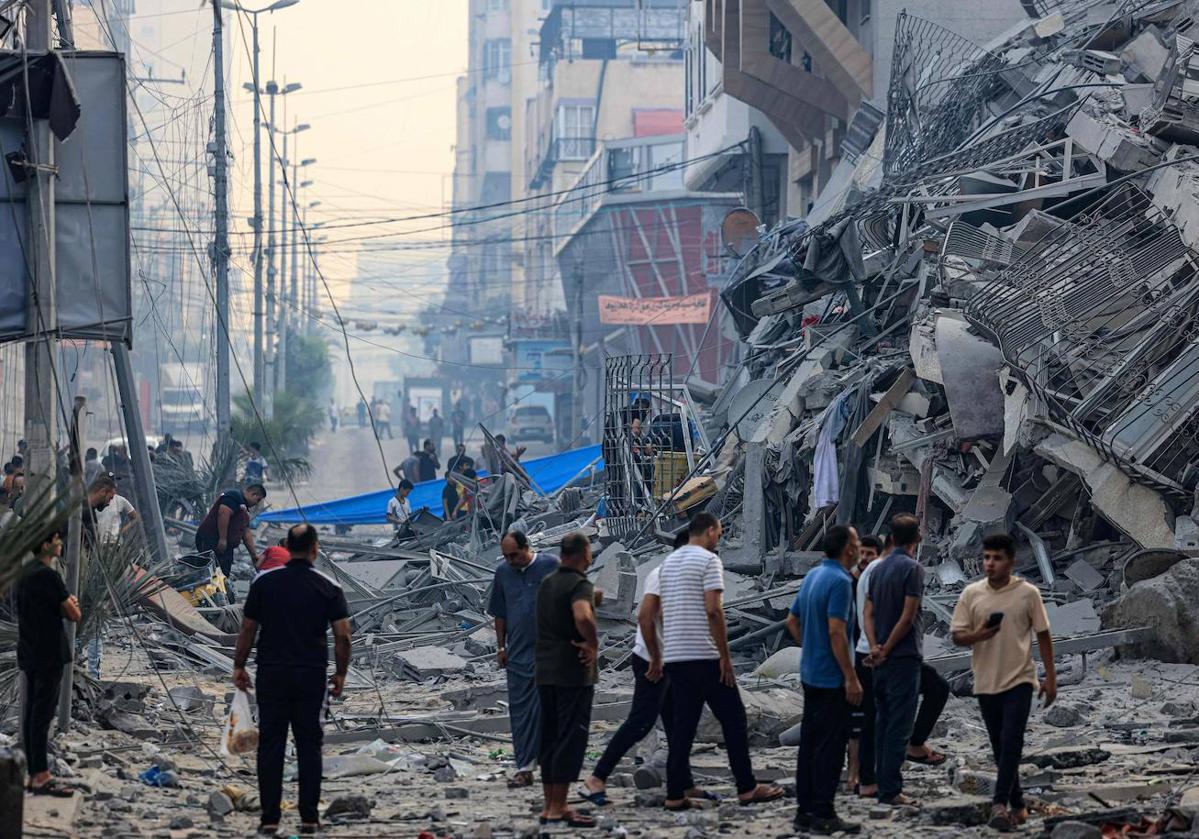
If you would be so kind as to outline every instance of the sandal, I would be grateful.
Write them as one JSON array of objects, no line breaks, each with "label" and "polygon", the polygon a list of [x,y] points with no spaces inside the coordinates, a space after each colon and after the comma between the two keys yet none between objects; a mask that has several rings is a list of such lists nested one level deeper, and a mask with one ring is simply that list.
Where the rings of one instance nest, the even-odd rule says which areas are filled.
[{"label": "sandal", "polygon": [[594,828],[596,825],[596,820],[589,816],[573,811],[568,810],[559,818],[540,817],[540,824],[544,826],[553,825],[563,825],[574,828]]},{"label": "sandal", "polygon": [[528,771],[519,771],[506,782],[509,789],[515,789],[529,787],[533,786],[534,782],[534,777],[532,772]]},{"label": "sandal", "polygon": [[718,793],[706,790],[698,790],[693,794],[687,793],[685,797],[689,800],[704,801],[720,802],[722,799]]},{"label": "sandal", "polygon": [[592,791],[584,784],[578,788],[577,793],[580,799],[596,806],[606,806],[610,803],[606,794],[606,790]]},{"label": "sandal", "polygon": [[703,806],[698,799],[686,797],[679,803],[672,803],[668,802],[664,804],[664,808],[670,812],[681,812],[693,809],[703,809]]},{"label": "sandal", "polygon": [[738,803],[742,806],[749,806],[759,803],[764,803],[776,800],[783,797],[785,793],[781,787],[773,785],[758,785],[754,790],[751,796],[746,799],[738,798]]},{"label": "sandal", "polygon": [[943,764],[947,761],[947,756],[934,750],[930,750],[927,754],[915,757],[911,756],[906,756],[906,760],[913,763],[935,767]]},{"label": "sandal", "polygon": [[36,796],[47,796],[63,798],[73,797],[77,790],[73,787],[62,783],[57,779],[52,778],[42,785],[36,786],[30,785],[29,790],[30,794]]},{"label": "sandal", "polygon": [[277,836],[279,825],[260,825],[257,829],[257,835],[262,836]]}]

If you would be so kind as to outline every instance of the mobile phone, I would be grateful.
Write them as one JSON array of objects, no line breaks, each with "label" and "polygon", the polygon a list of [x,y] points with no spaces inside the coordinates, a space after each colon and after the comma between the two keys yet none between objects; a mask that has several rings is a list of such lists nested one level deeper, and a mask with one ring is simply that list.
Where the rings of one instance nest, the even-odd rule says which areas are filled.
[{"label": "mobile phone", "polygon": [[993,628],[1000,625],[1004,617],[1004,613],[1000,612],[995,612],[990,614],[985,624],[986,628]]}]

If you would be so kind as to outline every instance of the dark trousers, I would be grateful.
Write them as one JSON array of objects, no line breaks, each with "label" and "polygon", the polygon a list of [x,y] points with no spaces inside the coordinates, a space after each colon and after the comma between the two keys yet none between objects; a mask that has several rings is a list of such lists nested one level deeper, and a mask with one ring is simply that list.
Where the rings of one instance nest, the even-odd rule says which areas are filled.
[{"label": "dark trousers", "polygon": [[876,711],[875,736],[876,749],[875,760],[879,801],[886,802],[903,792],[902,767],[913,730],[919,694],[921,660],[913,656],[888,660],[875,669],[873,682]]},{"label": "dark trousers", "polygon": [[56,713],[63,674],[63,664],[23,671],[25,680],[21,726],[22,745],[25,752],[29,776],[48,771],[48,750],[49,730]]},{"label": "dark trousers", "polygon": [[464,428],[460,426],[452,426],[452,436],[455,447],[464,444]]},{"label": "dark trousers", "polygon": [[920,703],[909,744],[918,747],[925,745],[948,700],[950,689],[948,682],[930,665],[922,663],[920,670]]},{"label": "dark trousers", "polygon": [[746,712],[737,687],[728,687],[721,682],[719,662],[713,659],[667,663],[664,671],[671,681],[671,698],[674,719],[672,728],[668,732],[667,799],[681,800],[691,783],[690,754],[704,705],[708,706],[721,726],[731,770],[734,776],[738,793],[747,793],[755,789],[757,784],[749,754]]},{"label": "dark trousers", "polygon": [[850,723],[850,708],[843,688],[820,688],[803,684],[804,704],[796,771],[796,793],[798,813],[821,818],[835,817],[834,801],[844,758]]},{"label": "dark trousers", "polygon": [[[655,683],[647,679],[648,662],[636,655],[632,655],[631,666],[634,676],[634,692],[629,715],[612,737],[592,774],[598,779],[606,781],[624,755],[640,741],[649,734],[660,717],[668,739],[673,726],[673,710],[669,678],[665,675]],[[684,787],[691,790],[694,786],[689,764]]]},{"label": "dark trousers", "polygon": [[864,657],[859,655],[855,667],[856,672],[863,689],[863,702],[855,712],[861,714],[861,729],[859,737],[859,783],[863,786],[873,786],[876,782],[876,712],[874,690],[874,669],[864,665]]},{"label": "dark trousers", "polygon": [[1024,799],[1019,780],[1019,767],[1022,757],[1025,731],[1031,708],[1033,689],[1032,684],[1021,684],[1002,693],[977,696],[985,725],[987,729],[997,766],[997,777],[993,802],[1017,809],[1024,808]]},{"label": "dark trousers", "polygon": [[303,823],[319,822],[319,803],[321,782],[323,729],[321,717],[326,690],[326,675],[323,670],[309,669],[303,670],[259,667],[256,682],[260,740],[257,753],[259,789],[263,824],[279,824],[284,763],[289,724],[295,741],[299,778],[299,812]]},{"label": "dark trousers", "polygon": [[594,692],[594,686],[576,687],[538,685],[541,711],[541,741],[539,755],[543,784],[557,784],[570,783],[577,780],[583,763],[588,742],[590,718]]}]

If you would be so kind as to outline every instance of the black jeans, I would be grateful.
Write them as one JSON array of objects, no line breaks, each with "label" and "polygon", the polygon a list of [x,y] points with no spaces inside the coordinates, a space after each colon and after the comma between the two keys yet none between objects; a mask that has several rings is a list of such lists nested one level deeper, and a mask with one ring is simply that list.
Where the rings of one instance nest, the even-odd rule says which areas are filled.
[{"label": "black jeans", "polygon": [[864,657],[860,655],[854,667],[863,689],[863,701],[857,710],[861,715],[861,730],[859,738],[859,782],[861,786],[873,786],[876,782],[876,721],[875,717],[876,713],[874,693],[874,669],[864,665]]},{"label": "black jeans", "polygon": [[1032,684],[1021,684],[1002,693],[977,696],[982,716],[988,732],[997,766],[997,773],[994,802],[1017,809],[1024,808],[1024,800],[1019,781],[1019,767],[1022,757],[1025,731],[1031,708],[1033,689]]},{"label": "black jeans", "polygon": [[594,686],[577,687],[538,685],[541,713],[541,739],[539,755],[543,784],[555,784],[570,783],[577,780],[583,763],[588,742],[591,710],[594,694]]},{"label": "black jeans", "polygon": [[671,699],[674,719],[672,729],[668,731],[667,799],[681,800],[691,783],[690,754],[704,705],[708,706],[721,726],[730,767],[734,776],[738,793],[747,793],[755,789],[757,784],[749,754],[746,712],[737,687],[728,687],[720,681],[720,663],[714,659],[666,663],[665,674],[671,679]]},{"label": "black jeans", "polygon": [[319,804],[322,769],[323,722],[321,717],[327,685],[327,678],[324,670],[310,669],[259,668],[256,682],[260,740],[257,753],[259,789],[263,824],[279,824],[285,751],[289,724],[295,741],[298,766],[299,810],[302,823],[315,823],[319,821]]},{"label": "black jeans", "polygon": [[902,766],[906,758],[906,749],[913,732],[919,694],[921,659],[913,657],[888,660],[875,669],[873,682],[875,707],[876,779],[879,787],[878,796],[881,802],[888,802],[903,791]]},{"label": "black jeans", "polygon": [[920,674],[920,704],[914,725],[913,732],[909,742],[911,746],[923,746],[927,741],[947,702],[950,692],[950,687],[947,681],[930,665],[922,663]]},{"label": "black jeans", "polygon": [[[668,739],[673,726],[673,710],[669,678],[664,675],[656,683],[647,680],[648,662],[636,655],[632,655],[631,666],[634,676],[634,692],[629,715],[612,737],[592,774],[598,779],[606,781],[624,755],[641,740],[649,734],[660,716]],[[688,765],[686,789],[694,788],[694,784]]]},{"label": "black jeans", "polygon": [[28,774],[32,776],[48,770],[48,743],[50,726],[56,714],[64,667],[60,664],[24,671],[25,685],[21,730],[23,748],[26,756]]},{"label": "black jeans", "polygon": [[797,813],[822,818],[831,818],[835,816],[834,800],[844,759],[849,729],[851,707],[846,700],[844,688],[820,688],[803,684],[804,705],[796,772]]}]

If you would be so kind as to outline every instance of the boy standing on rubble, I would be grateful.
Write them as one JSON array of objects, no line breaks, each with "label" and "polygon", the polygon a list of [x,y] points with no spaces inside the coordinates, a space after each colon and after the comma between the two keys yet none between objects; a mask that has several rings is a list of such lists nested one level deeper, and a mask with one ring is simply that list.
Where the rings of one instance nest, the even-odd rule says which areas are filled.
[{"label": "boy standing on rubble", "polygon": [[16,603],[18,631],[17,663],[24,676],[21,730],[30,779],[29,786],[31,794],[67,797],[73,794],[72,789],[53,778],[49,768],[47,751],[50,726],[58,707],[58,700],[64,667],[70,666],[72,658],[62,618],[76,623],[82,618],[77,598],[70,594],[53,563],[62,553],[63,543],[60,533],[54,530],[44,537],[34,560],[25,570],[16,588]]},{"label": "boy standing on rubble", "polygon": [[565,536],[561,543],[559,567],[539,587],[536,600],[537,639],[536,644],[536,678],[541,709],[541,745],[539,757],[544,791],[543,825],[558,824],[574,828],[595,827],[595,819],[569,809],[566,804],[570,784],[578,779],[587,747],[591,710],[597,678],[598,632],[594,608],[595,587],[585,574],[592,561],[590,541],[584,534],[576,532]]},{"label": "boy standing on rubble", "polygon": [[517,772],[508,782],[510,788],[528,787],[534,784],[533,772],[540,746],[540,706],[535,676],[536,608],[537,591],[542,581],[557,569],[558,561],[552,556],[532,552],[526,533],[511,531],[502,538],[500,545],[504,561],[496,568],[487,611],[493,617],[497,643],[497,663],[506,670],[511,731]]},{"label": "boy standing on rubble", "polygon": [[966,587],[955,608],[951,627],[954,644],[971,647],[974,689],[997,763],[997,772],[990,827],[1004,833],[1023,824],[1028,816],[1018,775],[1033,693],[1038,687],[1037,672],[1031,651],[1031,637],[1035,632],[1046,675],[1037,696],[1044,698],[1043,708],[1048,708],[1056,698],[1056,670],[1048,617],[1038,588],[1014,575],[1014,541],[1008,534],[993,534],[983,539],[983,563],[985,578]]}]

